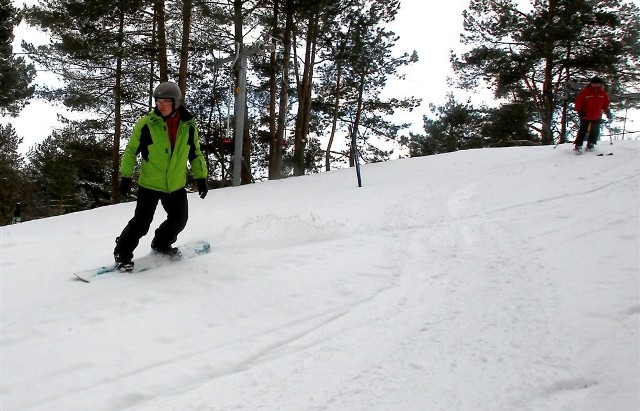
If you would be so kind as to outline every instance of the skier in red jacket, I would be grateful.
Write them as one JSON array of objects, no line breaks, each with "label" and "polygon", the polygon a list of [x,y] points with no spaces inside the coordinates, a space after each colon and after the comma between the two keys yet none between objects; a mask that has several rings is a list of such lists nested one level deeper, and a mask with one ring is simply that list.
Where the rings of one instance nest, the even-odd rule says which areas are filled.
[{"label": "skier in red jacket", "polygon": [[575,108],[578,113],[580,121],[579,129],[575,143],[575,150],[582,150],[582,146],[585,138],[588,133],[587,150],[592,150],[599,139],[601,119],[604,112],[609,120],[611,120],[611,113],[609,107],[610,100],[608,95],[604,89],[602,80],[596,76],[591,79],[590,84],[585,87],[577,96],[575,102]]}]

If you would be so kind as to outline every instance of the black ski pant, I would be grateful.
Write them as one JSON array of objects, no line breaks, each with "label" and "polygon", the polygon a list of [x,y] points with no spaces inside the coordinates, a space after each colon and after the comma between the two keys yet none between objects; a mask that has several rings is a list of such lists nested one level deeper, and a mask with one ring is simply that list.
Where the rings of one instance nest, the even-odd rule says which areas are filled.
[{"label": "black ski pant", "polygon": [[581,147],[586,137],[588,138],[588,144],[592,144],[595,145],[599,139],[600,131],[601,120],[580,120],[579,128],[575,144],[576,147]]},{"label": "black ski pant", "polygon": [[185,228],[188,218],[188,207],[187,194],[185,188],[169,193],[165,193],[139,187],[136,207],[134,216],[128,223],[118,238],[114,253],[126,257],[133,258],[133,252],[138,245],[140,239],[148,233],[159,201],[167,214],[167,218],[155,231],[153,242],[158,248],[170,247],[177,239],[178,234]]}]

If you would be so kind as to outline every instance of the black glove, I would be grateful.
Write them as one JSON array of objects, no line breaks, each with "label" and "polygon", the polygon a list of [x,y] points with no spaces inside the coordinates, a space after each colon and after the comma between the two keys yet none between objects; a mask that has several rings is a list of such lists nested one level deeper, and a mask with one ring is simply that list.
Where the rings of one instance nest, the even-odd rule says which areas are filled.
[{"label": "black glove", "polygon": [[207,194],[209,189],[208,188],[207,182],[205,178],[201,178],[196,180],[198,189],[198,192],[201,199],[205,198]]},{"label": "black glove", "polygon": [[127,196],[130,194],[132,186],[132,179],[129,177],[122,177],[120,183],[119,187],[119,191],[123,196]]},{"label": "black glove", "polygon": [[578,114],[579,118],[583,118],[585,116],[585,112],[583,111],[579,111]]}]

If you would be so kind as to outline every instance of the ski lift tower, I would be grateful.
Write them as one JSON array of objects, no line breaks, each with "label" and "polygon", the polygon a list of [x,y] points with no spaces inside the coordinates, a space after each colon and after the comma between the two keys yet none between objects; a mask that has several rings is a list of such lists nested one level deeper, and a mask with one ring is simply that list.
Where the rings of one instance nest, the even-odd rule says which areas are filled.
[{"label": "ski lift tower", "polygon": [[267,44],[266,41],[258,41],[251,46],[246,48],[241,44],[236,42],[235,46],[236,50],[235,54],[223,59],[214,59],[214,66],[218,68],[231,61],[232,66],[236,66],[238,74],[237,84],[235,88],[234,114],[235,118],[235,138],[233,160],[233,186],[239,186],[241,182],[242,154],[243,136],[245,112],[246,92],[246,81],[247,57],[253,55],[271,51],[271,45]]}]

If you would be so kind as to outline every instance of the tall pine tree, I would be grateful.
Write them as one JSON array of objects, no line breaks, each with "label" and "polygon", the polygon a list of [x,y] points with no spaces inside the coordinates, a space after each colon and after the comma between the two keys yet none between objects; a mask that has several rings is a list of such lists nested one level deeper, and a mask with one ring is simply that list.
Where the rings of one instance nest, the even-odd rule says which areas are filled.
[{"label": "tall pine tree", "polygon": [[2,86],[0,89],[0,113],[16,116],[33,94],[35,88],[31,84],[35,77],[35,70],[33,64],[27,64],[24,57],[17,57],[13,53],[12,43],[14,39],[13,29],[20,23],[22,13],[13,7],[10,0],[0,0],[0,83]]},{"label": "tall pine tree", "polygon": [[36,47],[27,45],[30,55],[40,64],[58,75],[63,80],[63,87],[56,89],[45,89],[43,94],[51,99],[61,100],[71,111],[81,111],[89,114],[96,120],[93,124],[102,127],[94,132],[111,141],[112,153],[111,193],[113,201],[118,201],[118,170],[121,140],[132,127],[135,120],[148,109],[147,104],[150,80],[154,79],[154,73],[149,72],[149,61],[156,58],[148,52],[155,49],[152,36],[153,16],[149,2],[142,0],[94,0],[81,2],[69,0],[53,0],[27,10],[27,20],[50,34],[51,44]]},{"label": "tall pine tree", "polygon": [[19,137],[11,124],[8,124],[4,126],[0,125],[0,181],[3,181],[0,185],[0,226],[11,222],[13,210],[16,203],[25,201],[24,195],[24,160],[18,149],[23,140]]},{"label": "tall pine tree", "polygon": [[483,79],[491,85],[496,97],[515,102],[531,103],[539,126],[540,137],[543,144],[550,144],[554,141],[553,130],[558,107],[558,96],[571,78],[587,78],[595,74],[601,75],[615,86],[638,80],[640,51],[638,44],[640,21],[638,6],[617,0],[532,0],[530,10],[521,9],[515,0],[471,0],[468,8],[464,13],[464,32],[462,36],[463,43],[469,46],[470,50],[460,56],[452,55],[453,67],[459,75],[462,86],[469,89],[476,87],[478,79]]},{"label": "tall pine tree", "polygon": [[[385,29],[385,24],[394,20],[400,6],[398,1],[365,0],[351,2],[351,7],[343,9],[340,17],[334,20],[335,25],[329,26],[320,56],[326,63],[319,68],[321,81],[318,87],[318,101],[315,109],[324,115],[328,123],[329,142],[325,152],[325,169],[329,170],[333,153],[332,146],[340,124],[344,130],[354,127],[358,130],[359,143],[363,149],[362,154],[366,161],[382,161],[388,159],[391,153],[386,149],[382,149],[380,143],[396,139],[399,131],[407,127],[407,124],[396,124],[387,118],[399,110],[411,110],[419,105],[419,100],[412,98],[399,99],[393,98],[383,99],[380,94],[385,88],[389,79],[394,77],[401,78],[400,68],[418,61],[417,53],[394,56],[392,51],[398,39],[395,33]],[[354,165],[354,154],[350,149],[341,155],[348,156],[350,165]],[[350,138],[349,134],[345,133],[346,139]]]}]

